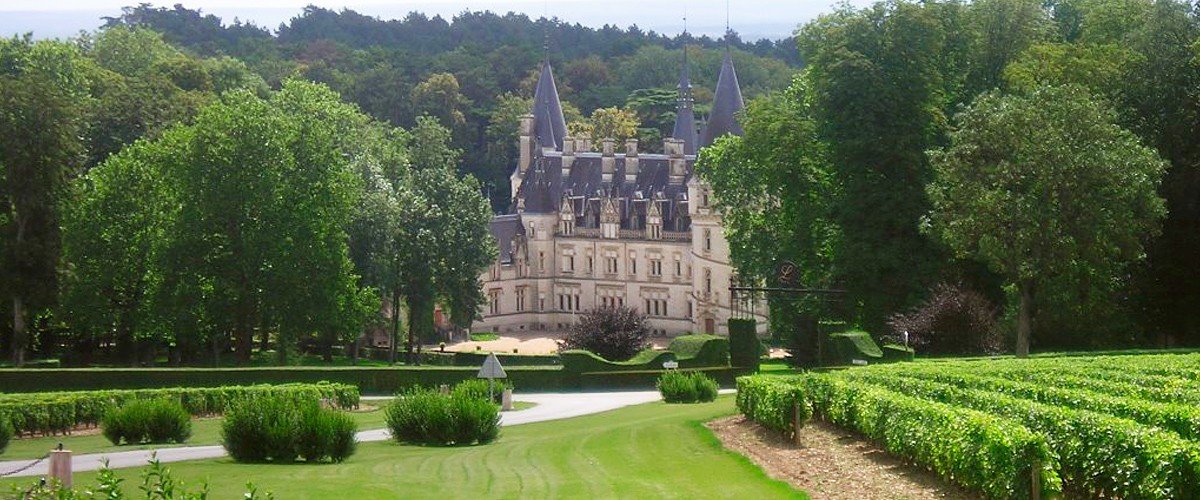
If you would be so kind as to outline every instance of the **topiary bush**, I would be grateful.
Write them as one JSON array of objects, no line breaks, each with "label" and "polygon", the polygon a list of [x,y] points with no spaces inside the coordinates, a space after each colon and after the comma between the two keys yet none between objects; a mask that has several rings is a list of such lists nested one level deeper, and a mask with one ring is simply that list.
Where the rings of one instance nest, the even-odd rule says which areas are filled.
[{"label": "topiary bush", "polygon": [[645,315],[639,313],[630,308],[621,307],[603,307],[586,312],[571,328],[567,335],[560,343],[560,351],[576,349],[587,350],[607,360],[614,361],[623,361],[628,360],[643,350],[648,348],[649,329],[646,324]]},{"label": "topiary bush", "polygon": [[137,400],[131,401],[120,407],[110,409],[105,415],[102,421],[102,434],[115,445],[127,444],[185,442],[191,435],[192,429],[191,416],[178,401],[163,399],[156,400]]},{"label": "topiary bush", "polygon": [[0,414],[0,454],[2,454],[6,449],[9,442],[14,434],[14,430],[7,416],[8,415]]},{"label": "topiary bush", "polygon": [[385,419],[394,439],[402,443],[443,446],[456,445],[486,444],[495,440],[499,434],[499,409],[495,404],[468,391],[462,390],[446,395],[428,389],[416,388],[403,393],[385,409]]},{"label": "topiary bush", "polygon": [[687,334],[673,338],[667,350],[675,354],[675,360],[679,362],[679,366],[683,368],[720,367],[730,365],[730,342],[727,338],[714,335],[700,334]]},{"label": "topiary bush", "polygon": [[265,462],[286,463],[295,461],[299,457],[311,463],[328,459],[333,462],[340,462],[354,453],[356,447],[355,436],[358,425],[347,415],[338,411],[321,407],[317,399],[298,399],[276,394],[264,394],[232,404],[222,424],[222,439],[224,447],[237,462]]},{"label": "topiary bush", "polygon": [[735,319],[729,319],[729,358],[731,366],[751,368],[757,371],[762,354],[762,347],[757,335],[757,322],[752,319]]},{"label": "topiary bush", "polygon": [[715,380],[703,373],[697,372],[686,372],[675,370],[669,370],[661,375],[656,385],[666,403],[684,403],[709,402],[714,401],[718,393],[718,386]]}]

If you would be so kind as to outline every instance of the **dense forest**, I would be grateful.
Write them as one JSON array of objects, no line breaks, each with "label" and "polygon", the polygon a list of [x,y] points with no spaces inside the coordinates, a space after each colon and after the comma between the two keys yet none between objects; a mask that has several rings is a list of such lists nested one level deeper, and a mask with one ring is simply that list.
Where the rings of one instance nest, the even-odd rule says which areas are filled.
[{"label": "dense forest", "polygon": [[722,40],[683,34],[671,37],[638,29],[609,26],[594,28],[515,13],[465,12],[449,20],[412,13],[403,19],[385,21],[349,10],[335,11],[311,6],[275,31],[237,22],[232,23],[179,6],[155,8],[143,3],[107,20],[107,25],[145,28],[160,32],[168,42],[202,57],[230,56],[243,62],[273,88],[290,76],[326,84],[368,114],[401,127],[412,126],[418,116],[429,114],[454,131],[453,144],[464,151],[461,171],[475,175],[488,190],[497,211],[507,207],[510,174],[514,164],[517,118],[528,110],[534,79],[544,56],[552,62],[573,131],[591,131],[589,120],[597,109],[605,109],[598,121],[615,117],[630,125],[649,152],[661,148],[661,138],[673,125],[675,89],[684,46],[689,47],[699,115],[707,110],[725,44],[733,47],[742,89],[749,98],[784,88],[800,62],[793,40],[744,42],[734,32]]},{"label": "dense forest", "polygon": [[[743,117],[746,134],[705,151],[700,164],[727,209],[726,221],[738,269],[749,277],[769,277],[779,257],[798,263],[806,283],[844,287],[848,298],[837,307],[822,301],[778,301],[779,325],[815,325],[814,317],[839,317],[879,334],[979,336],[961,346],[1007,346],[1032,330],[1032,348],[1040,350],[1142,346],[1200,345],[1200,61],[1200,5],[1182,0],[977,0],[973,2],[880,2],[864,9],[842,6],[800,28],[796,41],[806,65],[787,91],[752,101]],[[998,343],[984,337],[998,333],[1008,338]]]}]

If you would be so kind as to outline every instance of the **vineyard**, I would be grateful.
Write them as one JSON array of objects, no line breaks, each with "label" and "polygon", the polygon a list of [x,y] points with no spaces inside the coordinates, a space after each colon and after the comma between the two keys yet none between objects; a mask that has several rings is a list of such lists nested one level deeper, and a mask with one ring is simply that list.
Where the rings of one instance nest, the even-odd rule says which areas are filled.
[{"label": "vineyard", "polygon": [[881,444],[891,452],[921,464],[948,479],[994,498],[1026,498],[1037,496],[1148,498],[1200,498],[1200,354],[1044,358],[1031,360],[935,361],[855,368],[835,372],[784,377],[756,376],[739,378],[737,407],[749,418],[769,428],[792,433],[796,422],[818,417],[854,431]]}]

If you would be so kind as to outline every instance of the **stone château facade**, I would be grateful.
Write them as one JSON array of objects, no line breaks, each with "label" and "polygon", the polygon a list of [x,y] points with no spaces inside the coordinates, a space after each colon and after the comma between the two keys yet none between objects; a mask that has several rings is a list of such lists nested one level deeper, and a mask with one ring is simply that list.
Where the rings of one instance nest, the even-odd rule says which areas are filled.
[{"label": "stone ch\u00e2teau facade", "polygon": [[640,153],[637,139],[620,143],[603,138],[596,153],[589,139],[569,137],[549,60],[543,63],[530,114],[521,117],[519,138],[519,161],[511,176],[513,199],[508,214],[496,216],[489,226],[499,248],[497,259],[481,278],[488,301],[472,330],[506,333],[535,332],[563,332],[586,310],[620,304],[644,312],[655,334],[672,336],[687,332],[725,334],[732,311],[729,288],[735,278],[720,215],[713,207],[710,187],[692,172],[698,150],[723,135],[743,133],[735,117],[744,105],[732,60],[727,50],[721,68],[710,118],[697,131],[686,52],[678,83],[677,116],[672,135],[664,140],[663,154]]}]

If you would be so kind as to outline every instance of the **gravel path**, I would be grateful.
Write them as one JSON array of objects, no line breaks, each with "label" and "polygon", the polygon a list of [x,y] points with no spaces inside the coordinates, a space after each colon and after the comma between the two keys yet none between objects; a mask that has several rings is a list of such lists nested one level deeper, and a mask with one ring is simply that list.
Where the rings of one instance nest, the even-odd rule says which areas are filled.
[{"label": "gravel path", "polygon": [[[502,413],[501,424],[507,426],[569,418],[608,411],[628,406],[661,400],[658,391],[625,391],[621,392],[538,393],[515,395],[516,400],[537,403],[534,407],[524,410]],[[109,467],[114,469],[144,466],[154,452],[163,463],[216,458],[227,456],[224,448],[219,445],[205,446],[194,446],[80,455],[73,458],[73,470],[77,472],[97,470],[102,467],[104,458],[108,460]],[[385,428],[358,432],[357,437],[359,442],[385,441],[391,437]],[[48,463],[44,462],[9,477],[40,476],[48,474]],[[30,463],[30,460],[0,461],[0,473],[17,469]],[[731,389],[721,393],[733,393]]]},{"label": "gravel path", "polygon": [[854,434],[828,423],[815,419],[801,429],[801,446],[796,445],[778,433],[764,428],[740,416],[734,416],[707,423],[725,447],[745,456],[763,469],[768,475],[809,493],[813,499],[860,500],[866,498],[911,499],[927,500],[942,499],[971,499],[979,496],[949,483],[923,468],[907,463]]}]

